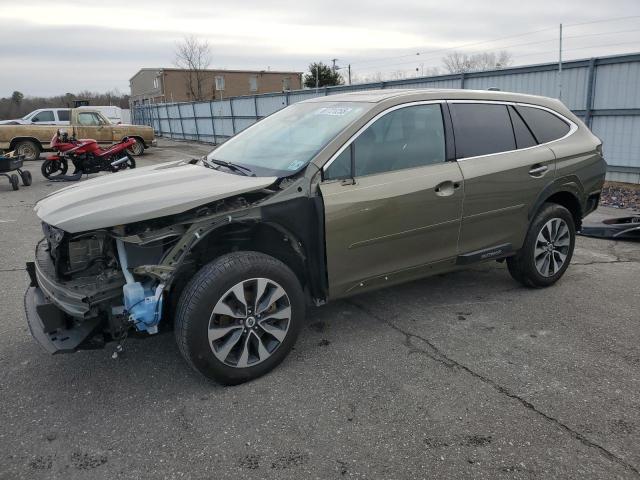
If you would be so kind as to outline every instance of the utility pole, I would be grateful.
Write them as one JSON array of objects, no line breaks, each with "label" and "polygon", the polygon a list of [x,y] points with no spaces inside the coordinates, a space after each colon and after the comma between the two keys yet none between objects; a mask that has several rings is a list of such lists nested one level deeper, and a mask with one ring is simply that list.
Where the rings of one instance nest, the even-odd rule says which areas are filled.
[{"label": "utility pole", "polygon": [[332,69],[335,73],[336,69],[336,63],[338,60],[339,59],[335,58],[331,60],[332,62]]},{"label": "utility pole", "polygon": [[563,27],[561,22],[559,28],[559,56],[558,79],[558,97],[561,101],[562,97],[562,49],[563,31]]},{"label": "utility pole", "polygon": [[351,85],[351,64],[348,64],[348,85]]},{"label": "utility pole", "polygon": [[317,63],[316,66],[315,87],[316,93],[318,93],[319,85],[319,66]]}]

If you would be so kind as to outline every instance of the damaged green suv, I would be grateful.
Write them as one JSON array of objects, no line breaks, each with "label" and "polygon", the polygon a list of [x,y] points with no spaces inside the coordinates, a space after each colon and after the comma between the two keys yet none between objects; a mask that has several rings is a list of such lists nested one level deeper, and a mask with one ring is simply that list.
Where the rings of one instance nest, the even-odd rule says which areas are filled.
[{"label": "damaged green suv", "polygon": [[554,284],[568,268],[582,218],[597,207],[606,169],[600,141],[559,100],[501,92],[450,90],[392,90],[360,92],[317,98],[292,105],[247,128],[202,159],[161,164],[87,181],[47,196],[34,207],[43,224],[44,237],[36,249],[36,260],[27,266],[32,281],[24,301],[31,334],[52,354],[99,347],[110,341],[122,341],[129,332],[151,335],[173,324],[178,346],[188,363],[204,375],[225,384],[241,383],[266,373],[284,359],[295,342],[308,305],[322,305],[328,301],[489,260],[505,261],[514,279],[533,288]]}]

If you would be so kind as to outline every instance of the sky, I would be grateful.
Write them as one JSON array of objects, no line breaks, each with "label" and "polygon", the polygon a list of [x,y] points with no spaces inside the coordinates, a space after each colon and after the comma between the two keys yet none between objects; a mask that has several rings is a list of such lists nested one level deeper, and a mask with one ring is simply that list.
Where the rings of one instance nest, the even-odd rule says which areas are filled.
[{"label": "sky", "polygon": [[434,67],[442,69],[442,56],[454,50],[467,53],[506,50],[511,53],[515,65],[533,64],[558,60],[558,24],[564,23],[564,59],[640,52],[640,0],[537,0],[532,2],[449,0],[327,0],[321,1],[249,0],[223,2],[212,0],[102,0],[0,0],[0,97],[9,96],[15,89],[31,96],[60,94],[86,90],[100,92],[117,89],[129,93],[129,79],[142,67],[173,67],[176,44],[186,35],[195,35],[210,43],[213,55],[212,68],[305,71],[311,62],[322,61],[329,64],[336,57],[339,68],[351,64],[354,79],[373,78],[376,74],[413,76]]}]

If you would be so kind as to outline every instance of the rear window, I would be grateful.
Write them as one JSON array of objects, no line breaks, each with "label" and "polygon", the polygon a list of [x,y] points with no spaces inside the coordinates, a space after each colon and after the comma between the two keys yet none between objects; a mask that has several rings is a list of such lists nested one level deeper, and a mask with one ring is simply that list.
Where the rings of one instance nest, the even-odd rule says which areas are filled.
[{"label": "rear window", "polygon": [[509,114],[505,105],[474,103],[450,103],[455,136],[457,158],[465,158],[502,152],[516,149],[514,134]]},{"label": "rear window", "polygon": [[70,117],[70,113],[69,110],[58,110],[58,117],[59,121],[69,121]]},{"label": "rear window", "polygon": [[517,110],[520,114],[531,130],[539,143],[546,143],[563,137],[569,132],[570,127],[567,123],[548,111],[533,107],[517,106]]}]

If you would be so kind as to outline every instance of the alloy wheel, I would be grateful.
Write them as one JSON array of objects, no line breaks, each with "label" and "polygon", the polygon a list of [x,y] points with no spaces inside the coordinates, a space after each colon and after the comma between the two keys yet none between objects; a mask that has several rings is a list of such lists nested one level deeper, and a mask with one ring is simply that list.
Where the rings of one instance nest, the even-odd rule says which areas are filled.
[{"label": "alloy wheel", "polygon": [[231,288],[218,300],[211,314],[208,329],[209,344],[216,358],[228,366],[239,368],[253,367],[271,357],[284,340],[289,329],[292,311],[289,298],[285,290],[275,281],[265,278],[251,278],[238,283]]},{"label": "alloy wheel", "polygon": [[545,277],[550,277],[554,275],[562,268],[566,261],[570,249],[571,241],[571,237],[570,230],[566,222],[560,218],[552,218],[543,225],[536,239],[534,251],[534,260],[536,268],[539,274]]}]

